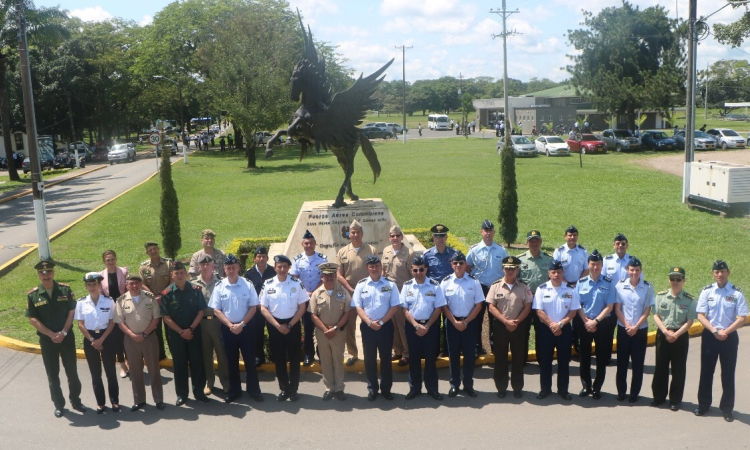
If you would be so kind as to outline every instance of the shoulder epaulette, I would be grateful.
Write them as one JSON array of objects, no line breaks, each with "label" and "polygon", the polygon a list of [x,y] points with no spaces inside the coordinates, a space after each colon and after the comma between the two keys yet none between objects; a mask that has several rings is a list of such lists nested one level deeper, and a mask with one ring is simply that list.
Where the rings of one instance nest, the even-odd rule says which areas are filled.
[{"label": "shoulder epaulette", "polygon": [[141,295],[144,295],[148,297],[155,298],[155,295],[151,292],[150,291],[142,290],[141,293]]},{"label": "shoulder epaulette", "polygon": [[572,288],[570,289],[575,289],[576,285],[576,283],[569,283],[571,282],[567,283],[567,287]]},{"label": "shoulder epaulette", "polygon": [[433,279],[430,279],[430,284],[437,285],[441,284],[437,281]]},{"label": "shoulder epaulette", "polygon": [[202,287],[200,285],[191,283],[191,285],[193,288],[193,289],[197,290],[201,290],[202,292]]},{"label": "shoulder epaulette", "polygon": [[388,281],[394,282],[395,284],[395,281],[391,278],[387,276],[384,276],[383,278]]},{"label": "shoulder epaulette", "polygon": [[608,256],[607,256],[603,259],[608,260],[614,259],[614,255],[610,255]]},{"label": "shoulder epaulette", "polygon": [[87,297],[85,296],[82,297],[78,299],[77,298],[77,302],[79,302],[85,299]]},{"label": "shoulder epaulette", "polygon": [[163,295],[167,295],[168,294],[173,290],[173,285],[169,285],[168,287],[163,290],[161,294]]},{"label": "shoulder epaulette", "polygon": [[605,281],[610,282],[612,281],[611,277],[604,275],[606,276],[602,276],[602,277]]},{"label": "shoulder epaulette", "polygon": [[741,288],[735,285],[733,285],[734,289],[738,292],[742,293],[743,292]]},{"label": "shoulder epaulette", "polygon": [[540,252],[540,255],[543,254],[551,258],[553,257],[553,256],[546,252]]},{"label": "shoulder epaulette", "polygon": [[449,274],[445,276],[441,281],[442,282],[447,280],[451,278],[454,274]]},{"label": "shoulder epaulette", "polygon": [[414,281],[415,280],[411,279],[407,281],[403,284],[406,285],[410,285],[414,283]]},{"label": "shoulder epaulette", "polygon": [[303,253],[301,253],[296,256],[294,258],[295,261],[301,259],[303,255]]},{"label": "shoulder epaulette", "polygon": [[561,245],[558,249],[560,250],[564,250],[565,246],[565,244]]},{"label": "shoulder epaulette", "polygon": [[[503,280],[503,278],[501,278],[492,283],[492,285],[501,283]],[[521,281],[519,280],[518,280],[519,282]]]},{"label": "shoulder epaulette", "polygon": [[57,284],[60,286],[66,287],[70,287],[70,285],[66,283],[58,282]]},{"label": "shoulder epaulette", "polygon": [[583,250],[585,251],[586,249],[585,247],[579,244],[578,247]]},{"label": "shoulder epaulette", "polygon": [[477,243],[472,245],[471,244],[470,249],[475,247],[478,246],[479,243]]},{"label": "shoulder epaulette", "polygon": [[290,275],[290,278],[294,281],[299,281],[299,277],[295,275]]},{"label": "shoulder epaulette", "polygon": [[142,266],[147,265],[150,261],[151,260],[147,260],[143,261],[140,265]]},{"label": "shoulder epaulette", "polygon": [[643,280],[643,283],[648,286],[651,286],[652,284],[652,283],[646,280]]},{"label": "shoulder epaulette", "polygon": [[547,283],[545,282],[538,286],[538,288],[546,288]]},{"label": "shoulder epaulette", "polygon": [[663,295],[668,293],[668,289],[667,291],[666,289],[658,292],[657,291],[657,295]]},{"label": "shoulder epaulette", "polygon": [[468,273],[464,274],[466,275],[473,279],[477,279],[476,278],[474,275]]},{"label": "shoulder epaulette", "polygon": [[365,281],[369,278],[367,277],[366,277],[362,279],[356,284],[359,284],[365,282],[367,282]]},{"label": "shoulder epaulette", "polygon": [[705,290],[710,289],[712,286],[712,284],[710,284],[706,286],[702,289]]},{"label": "shoulder epaulette", "polygon": [[327,256],[326,256],[319,252],[316,252],[317,255],[322,258],[326,260],[327,260]]},{"label": "shoulder epaulette", "polygon": [[161,258],[163,259],[168,263],[172,262],[174,261],[170,258]]},{"label": "shoulder epaulette", "polygon": [[693,295],[687,292],[683,291],[683,294],[688,298],[692,300],[696,299],[695,298]]},{"label": "shoulder epaulette", "polygon": [[30,294],[38,290],[38,286],[36,287],[35,287],[29,290],[27,294]]}]

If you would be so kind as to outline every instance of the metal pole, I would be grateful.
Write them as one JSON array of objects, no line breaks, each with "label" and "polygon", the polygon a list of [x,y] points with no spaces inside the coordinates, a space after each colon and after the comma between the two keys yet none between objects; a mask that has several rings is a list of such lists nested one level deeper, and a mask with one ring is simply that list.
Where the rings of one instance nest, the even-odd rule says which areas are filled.
[{"label": "metal pole", "polygon": [[41,174],[38,149],[37,134],[31,77],[28,59],[25,22],[23,13],[24,7],[22,0],[15,0],[15,7],[18,35],[18,49],[20,61],[22,88],[24,103],[24,110],[28,140],[33,200],[38,246],[39,259],[51,259],[51,253],[44,197],[44,185]]},{"label": "metal pole", "polygon": [[504,139],[506,148],[510,146],[510,130],[509,113],[509,103],[507,91],[507,85],[508,81],[507,74],[507,40],[506,17],[505,11],[506,9],[506,1],[502,0],[503,18],[503,70],[504,102],[504,114],[505,130]]},{"label": "metal pole", "polygon": [[704,97],[704,120],[707,120],[707,97],[709,82],[709,65],[707,62],[706,67],[707,65],[706,74],[705,92]]},{"label": "metal pole", "polygon": [[683,185],[682,202],[687,203],[690,192],[691,164],[694,158],[695,100],[696,74],[697,31],[696,27],[697,7],[697,0],[689,0],[689,28],[688,51],[688,64],[686,106],[685,155]]},{"label": "metal pole", "polygon": [[74,154],[76,162],[76,167],[80,169],[80,163],[79,159],[78,150],[74,125],[70,94],[68,91],[67,95],[67,103],[68,107],[72,141],[74,146]]}]

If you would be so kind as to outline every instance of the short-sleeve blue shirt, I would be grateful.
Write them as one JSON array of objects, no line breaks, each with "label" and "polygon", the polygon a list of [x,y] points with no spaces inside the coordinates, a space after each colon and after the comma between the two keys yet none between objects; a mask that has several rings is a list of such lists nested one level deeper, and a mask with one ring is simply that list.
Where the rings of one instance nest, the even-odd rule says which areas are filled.
[{"label": "short-sleeve blue shirt", "polygon": [[448,245],[443,253],[439,253],[436,247],[433,246],[423,254],[423,258],[428,267],[428,277],[439,282],[449,275],[453,273],[450,259],[457,251]]},{"label": "short-sleeve blue shirt", "polygon": [[351,306],[355,308],[362,308],[367,316],[372,320],[379,320],[383,318],[391,307],[401,305],[398,288],[394,282],[387,278],[381,276],[378,281],[373,281],[369,276],[357,283],[352,298]]},{"label": "short-sleeve blue shirt", "polygon": [[494,242],[488,247],[482,241],[471,247],[467,255],[466,260],[467,264],[472,267],[471,275],[478,279],[482,285],[489,286],[496,281],[503,277],[502,260],[509,255],[506,250],[500,245]]},{"label": "short-sleeve blue shirt", "polygon": [[704,314],[711,324],[717,329],[727,329],[736,320],[738,316],[748,316],[748,306],[746,300],[742,291],[731,283],[728,282],[723,288],[719,288],[716,283],[709,285],[701,292],[695,312]]},{"label": "short-sleeve blue shirt", "polygon": [[410,312],[414,319],[419,321],[428,320],[432,315],[435,309],[446,305],[446,301],[444,296],[437,281],[427,278],[424,283],[418,284],[414,278],[405,282],[400,295],[401,306]]},{"label": "short-sleeve blue shirt", "polygon": [[[616,302],[621,304],[621,310],[627,321],[631,325],[635,324],[646,309],[655,305],[655,292],[651,283],[642,279],[639,282],[634,288],[630,283],[629,278],[616,283]],[[644,321],[638,329],[648,328],[648,321]],[[618,318],[618,325],[625,327]]]},{"label": "short-sleeve blue shirt", "polygon": [[576,291],[579,295],[581,306],[587,318],[592,319],[596,318],[607,306],[615,303],[616,299],[615,288],[608,276],[600,275],[596,282],[589,276],[583,278],[576,284]]}]

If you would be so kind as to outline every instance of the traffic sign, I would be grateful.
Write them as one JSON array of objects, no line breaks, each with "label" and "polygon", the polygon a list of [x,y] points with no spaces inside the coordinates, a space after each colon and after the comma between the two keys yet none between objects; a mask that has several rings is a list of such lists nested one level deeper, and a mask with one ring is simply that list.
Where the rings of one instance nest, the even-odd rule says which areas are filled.
[{"label": "traffic sign", "polygon": [[149,135],[149,143],[153,145],[159,145],[161,142],[161,137],[159,133],[153,133]]}]

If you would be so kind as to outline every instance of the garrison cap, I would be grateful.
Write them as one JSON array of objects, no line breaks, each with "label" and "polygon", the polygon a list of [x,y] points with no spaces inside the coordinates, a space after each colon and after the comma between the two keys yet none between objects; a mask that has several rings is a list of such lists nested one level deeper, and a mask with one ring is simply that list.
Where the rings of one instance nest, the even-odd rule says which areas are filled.
[{"label": "garrison cap", "polygon": [[630,267],[642,267],[642,264],[640,260],[636,257],[632,257],[628,262],[627,266]]},{"label": "garrison cap", "polygon": [[264,246],[260,246],[256,248],[254,254],[255,256],[260,255],[268,255],[268,251],[266,247]]},{"label": "garrison cap", "polygon": [[441,224],[437,224],[430,228],[430,230],[433,235],[433,237],[442,237],[446,236],[449,231],[449,228]]},{"label": "garrison cap", "polygon": [[381,262],[380,258],[376,255],[374,254],[372,254],[368,256],[366,260],[366,265],[369,265],[380,264]]},{"label": "garrison cap", "polygon": [[623,241],[628,242],[628,240],[625,235],[621,233],[617,233],[614,239],[614,242]]},{"label": "garrison cap", "polygon": [[45,272],[54,270],[55,264],[52,260],[41,260],[33,267],[39,272]]},{"label": "garrison cap", "polygon": [[411,263],[413,265],[426,265],[426,263],[423,257],[424,256],[419,255],[415,257],[414,257]]},{"label": "garrison cap", "polygon": [[711,270],[727,270],[729,269],[727,263],[723,260],[716,260],[713,264],[713,269]]},{"label": "garrison cap", "polygon": [[355,230],[362,231],[362,227],[360,223],[355,219],[354,219],[349,226],[350,231],[351,230]]},{"label": "garrison cap", "polygon": [[542,235],[541,235],[540,231],[536,230],[532,230],[528,232],[526,236],[526,240],[528,241],[532,239],[542,239]]},{"label": "garrison cap", "polygon": [[490,220],[486,219],[482,222],[481,228],[487,231],[492,230],[496,227],[494,225]]},{"label": "garrison cap", "polygon": [[304,235],[303,234],[303,239],[312,239],[314,240],[315,238],[312,233],[308,230],[307,229]]},{"label": "garrison cap", "polygon": [[145,249],[151,246],[157,246],[158,248],[159,244],[156,242],[152,241],[149,241],[144,244]]},{"label": "garrison cap", "polygon": [[565,231],[566,234],[571,233],[579,233],[578,229],[573,225],[570,225]]},{"label": "garrison cap", "polygon": [[204,229],[201,234],[202,237],[210,236],[214,237],[216,236],[215,232],[211,229]]},{"label": "garrison cap", "polygon": [[290,265],[292,264],[290,259],[284,255],[278,255],[274,256],[274,262],[275,264],[282,263],[286,263]]},{"label": "garrison cap", "polygon": [[450,259],[452,262],[461,261],[466,261],[466,257],[462,251],[458,250],[456,252]]},{"label": "garrison cap", "polygon": [[686,273],[684,268],[673,266],[675,267],[672,267],[669,273],[669,276],[675,275],[679,275],[683,277],[685,277],[685,275]]},{"label": "garrison cap", "polygon": [[394,234],[403,235],[402,229],[397,225],[394,225],[390,228],[389,233],[390,234]]},{"label": "garrison cap", "polygon": [[592,253],[588,255],[588,261],[595,261],[593,262],[599,261],[603,261],[603,257],[600,252],[596,249],[594,249]]},{"label": "garrison cap", "polygon": [[502,259],[502,263],[503,267],[511,268],[515,268],[519,267],[522,263],[520,259],[518,257],[512,256],[508,256]]},{"label": "garrison cap", "polygon": [[231,253],[230,253],[225,256],[224,261],[224,265],[240,264],[239,263],[239,262],[235,255]]},{"label": "garrison cap", "polygon": [[171,271],[187,270],[184,263],[181,261],[176,261],[172,264],[171,269]]},{"label": "garrison cap", "polygon": [[90,282],[99,281],[103,280],[103,276],[100,273],[96,272],[89,272],[84,275],[83,280],[85,282]]},{"label": "garrison cap", "polygon": [[206,263],[213,262],[214,260],[212,256],[207,254],[197,262],[200,263]]},{"label": "garrison cap", "polygon": [[332,274],[336,273],[339,267],[338,264],[331,262],[326,262],[318,265],[317,268],[324,274]]},{"label": "garrison cap", "polygon": [[142,282],[143,280],[141,276],[136,273],[130,273],[127,278],[127,281],[135,281]]},{"label": "garrison cap", "polygon": [[563,267],[561,262],[556,260],[552,260],[554,261],[551,261],[548,267],[548,270],[563,270]]}]

